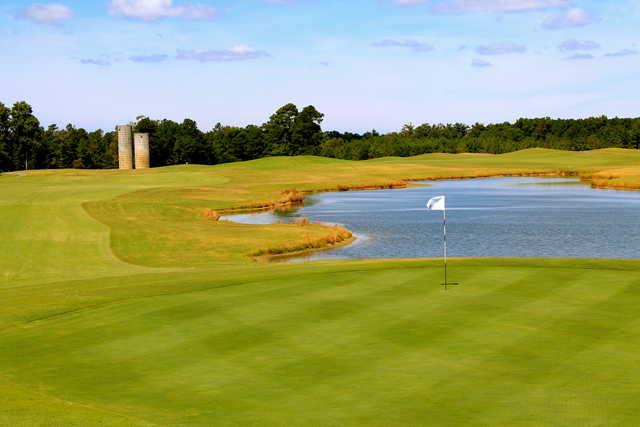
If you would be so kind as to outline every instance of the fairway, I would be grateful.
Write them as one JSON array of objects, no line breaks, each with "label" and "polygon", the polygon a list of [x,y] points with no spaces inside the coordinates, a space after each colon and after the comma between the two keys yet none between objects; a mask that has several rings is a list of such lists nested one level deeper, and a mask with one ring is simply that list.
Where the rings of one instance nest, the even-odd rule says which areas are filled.
[{"label": "fairway", "polygon": [[35,171],[26,176],[0,175],[0,302],[0,425],[519,425],[636,425],[640,378],[637,356],[640,351],[640,261],[509,259],[453,259],[449,276],[463,285],[443,291],[440,260],[328,261],[309,263],[266,263],[251,256],[256,253],[309,247],[335,233],[334,228],[317,224],[249,225],[210,220],[202,212],[277,205],[289,192],[388,186],[419,179],[538,174],[598,177],[594,185],[636,189],[640,151],[610,150],[582,153],[529,150],[505,155],[434,155],[355,162],[310,157],[274,158],[216,166],[179,166],[136,172],[102,171]]}]

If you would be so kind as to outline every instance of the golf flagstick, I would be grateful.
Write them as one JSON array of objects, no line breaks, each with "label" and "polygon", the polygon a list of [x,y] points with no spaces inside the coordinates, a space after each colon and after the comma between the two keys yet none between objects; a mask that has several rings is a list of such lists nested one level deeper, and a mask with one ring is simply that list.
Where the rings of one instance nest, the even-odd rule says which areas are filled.
[{"label": "golf flagstick", "polygon": [[444,283],[441,285],[445,287],[445,290],[448,290],[448,286],[456,286],[460,284],[456,282],[448,282],[447,269],[447,245],[446,222],[446,196],[440,196],[432,198],[428,201],[426,206],[428,210],[435,211],[443,211],[443,250],[444,272]]}]

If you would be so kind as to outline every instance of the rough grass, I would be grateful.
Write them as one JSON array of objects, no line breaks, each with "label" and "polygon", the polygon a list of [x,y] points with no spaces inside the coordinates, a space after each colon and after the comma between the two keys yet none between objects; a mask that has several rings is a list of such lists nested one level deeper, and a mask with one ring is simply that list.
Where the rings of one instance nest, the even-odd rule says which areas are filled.
[{"label": "rough grass", "polygon": [[640,190],[640,166],[635,167],[629,167],[617,169],[610,169],[592,174],[592,175],[584,177],[586,182],[591,184],[595,188],[625,190]]},{"label": "rough grass", "polygon": [[[270,256],[289,255],[299,253],[332,248],[349,242],[353,240],[353,234],[347,229],[338,225],[331,227],[327,227],[332,231],[319,237],[313,237],[309,234],[305,234],[305,239],[287,244],[282,244],[278,246],[271,246],[253,251],[252,256],[257,257]],[[312,225],[307,221],[303,219],[292,224],[302,226]]]},{"label": "rough grass", "polygon": [[442,291],[439,261],[351,261],[269,265],[257,263],[249,256],[260,250],[299,250],[302,245],[334,244],[326,238],[342,231],[316,224],[245,225],[213,220],[215,215],[229,209],[262,204],[268,206],[319,190],[384,186],[419,179],[527,174],[578,175],[595,185],[636,185],[640,153],[624,149],[583,153],[531,150],[503,155],[434,155],[355,162],[310,157],[270,159],[212,167],[181,166],[141,171],[36,171],[24,176],[2,174],[0,181],[0,425],[210,425],[214,424],[315,425],[637,425],[638,372],[636,359],[640,346],[640,322],[636,319],[640,298],[640,263],[636,261],[544,260],[453,260],[450,274],[464,285],[446,292]]}]

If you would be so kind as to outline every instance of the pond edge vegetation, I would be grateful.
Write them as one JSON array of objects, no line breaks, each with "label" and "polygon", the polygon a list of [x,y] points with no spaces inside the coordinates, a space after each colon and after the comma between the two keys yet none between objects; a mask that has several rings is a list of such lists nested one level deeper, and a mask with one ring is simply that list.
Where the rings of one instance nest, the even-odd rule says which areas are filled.
[{"label": "pond edge vegetation", "polygon": [[[469,175],[451,175],[435,177],[415,178],[410,178],[379,184],[364,184],[354,185],[340,184],[334,187],[299,191],[295,188],[281,190],[281,199],[216,210],[205,208],[204,216],[219,222],[222,216],[244,213],[252,213],[282,211],[294,209],[301,206],[308,195],[329,192],[368,191],[391,189],[405,189],[420,181],[436,181],[459,180],[491,178],[524,177],[557,178],[576,177],[580,183],[595,189],[623,191],[640,191],[640,182],[630,185],[626,183],[611,183],[612,180],[624,177],[628,167],[591,173],[583,173],[577,170],[561,169],[554,172],[484,173]],[[352,231],[343,226],[326,224],[319,222],[314,223],[332,230],[329,234],[313,240],[307,236],[303,241],[259,248],[247,255],[256,261],[267,262],[306,256],[314,252],[336,249],[353,243],[356,239]],[[311,224],[305,217],[298,221],[293,221],[292,224],[302,227]]]}]

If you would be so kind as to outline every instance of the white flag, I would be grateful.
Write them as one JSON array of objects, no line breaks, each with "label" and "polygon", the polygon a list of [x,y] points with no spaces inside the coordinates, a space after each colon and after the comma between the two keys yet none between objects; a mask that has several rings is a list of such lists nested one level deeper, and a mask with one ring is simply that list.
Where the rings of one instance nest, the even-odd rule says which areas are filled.
[{"label": "white flag", "polygon": [[446,210],[446,197],[444,196],[439,196],[431,199],[427,202],[426,206],[428,210],[435,211],[442,211]]}]

